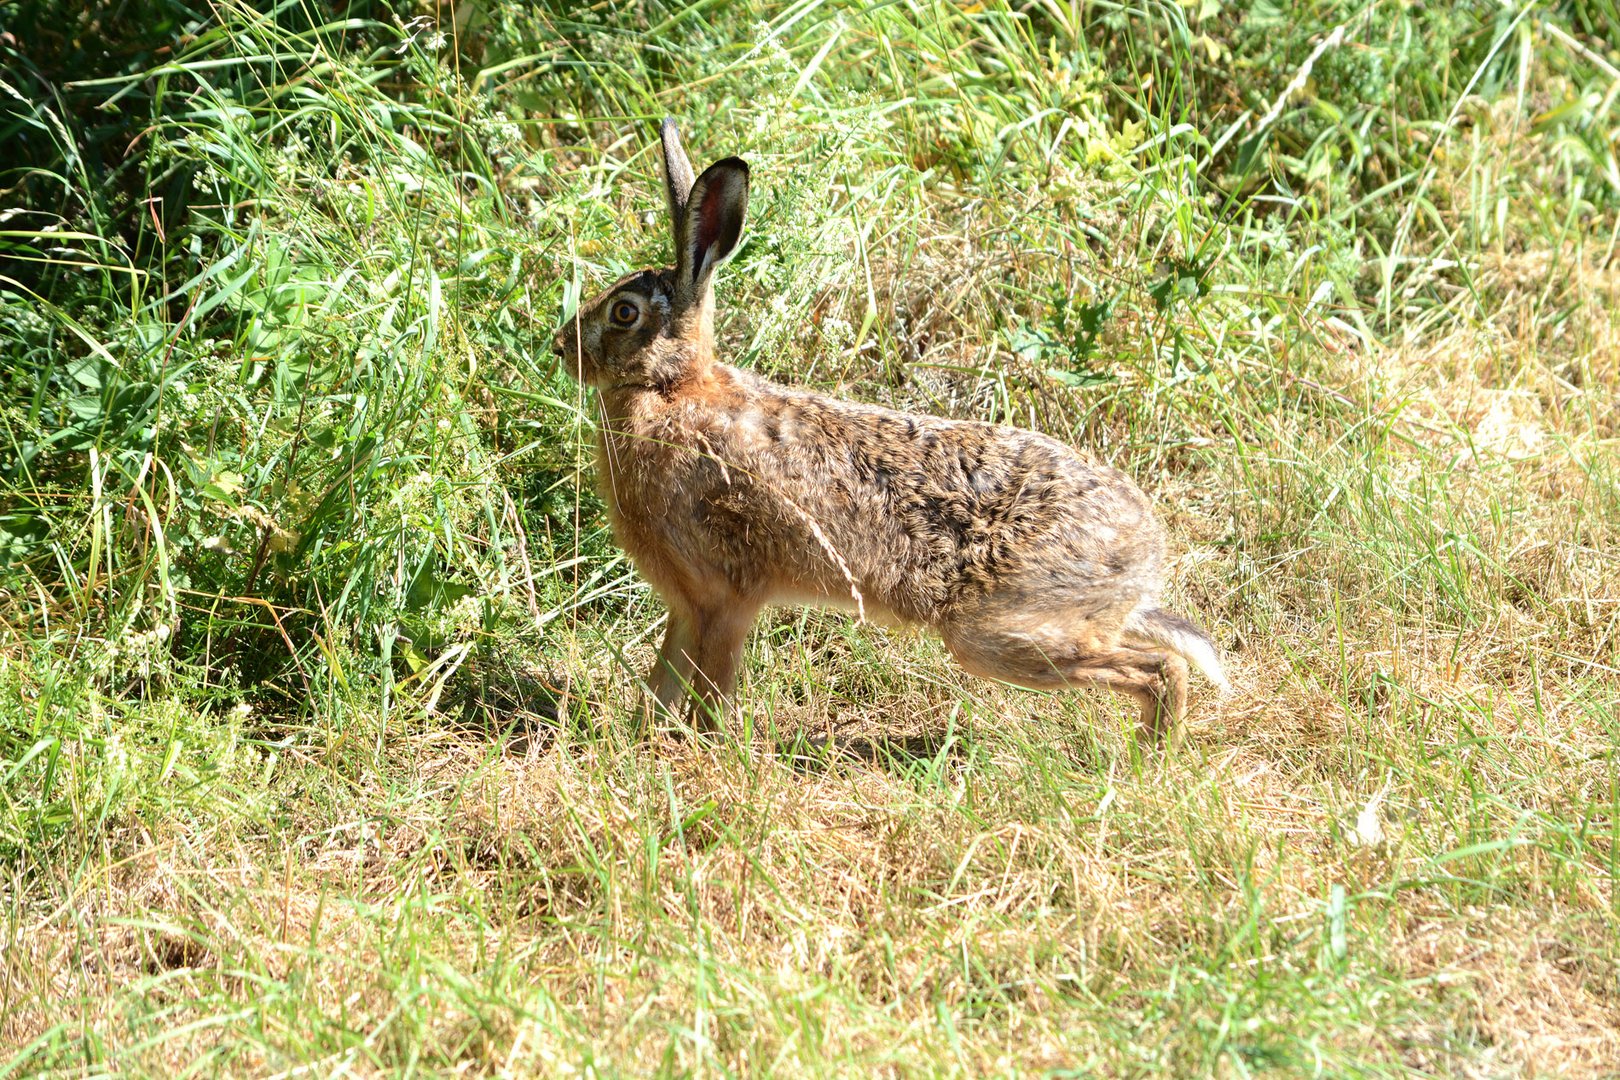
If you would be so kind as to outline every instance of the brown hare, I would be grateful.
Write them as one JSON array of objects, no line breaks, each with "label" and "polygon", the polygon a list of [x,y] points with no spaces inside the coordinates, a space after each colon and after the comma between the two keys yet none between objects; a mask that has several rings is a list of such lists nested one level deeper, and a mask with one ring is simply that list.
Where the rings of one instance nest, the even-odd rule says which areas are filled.
[{"label": "brown hare", "polygon": [[1223,689],[1229,688],[1212,641],[1190,621],[1159,606],[1165,542],[1147,497],[1121,472],[1085,459],[1052,438],[1020,429],[910,414],[785,387],[715,361],[712,276],[742,238],[749,185],[749,168],[739,157],[722,158],[695,178],[672,120],[660,131],[677,265],[630,273],[584,304],[554,339],[557,352],[577,379],[598,390],[598,478],[616,539],[670,608],[667,631],[648,683],[657,708],[672,713],[694,694],[699,725],[710,726],[728,710],[748,633],[763,605],[805,602],[853,607],[868,618],[930,625],[967,672],[1039,690],[1103,683],[1137,700],[1143,735],[1156,739],[1183,716],[1189,661]]}]

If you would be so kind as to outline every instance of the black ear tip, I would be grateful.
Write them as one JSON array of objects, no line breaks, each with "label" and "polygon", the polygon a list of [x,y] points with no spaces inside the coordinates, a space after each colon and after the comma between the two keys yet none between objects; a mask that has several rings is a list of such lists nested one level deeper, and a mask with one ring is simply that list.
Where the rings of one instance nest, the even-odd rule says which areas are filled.
[{"label": "black ear tip", "polygon": [[750,176],[750,170],[746,161],[740,157],[732,156],[715,161],[705,170],[705,174],[714,173],[731,172],[740,173],[742,180],[746,183]]},{"label": "black ear tip", "polygon": [[674,134],[678,135],[678,127],[673,117],[665,117],[660,126],[660,132],[665,135]]}]

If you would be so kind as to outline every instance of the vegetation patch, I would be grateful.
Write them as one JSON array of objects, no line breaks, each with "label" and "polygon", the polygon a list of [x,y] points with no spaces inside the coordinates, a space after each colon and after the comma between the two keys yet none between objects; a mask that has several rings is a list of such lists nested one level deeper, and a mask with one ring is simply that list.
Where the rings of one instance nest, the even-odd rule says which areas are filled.
[{"label": "vegetation patch", "polygon": [[[1451,5],[737,2],[628,4],[0,0],[0,1074],[476,1074],[1611,1075],[1620,1056],[1620,453],[1620,14],[1612,0]],[[861,401],[1035,428],[1109,460],[1151,491],[1173,537],[1172,599],[1220,641],[1237,694],[1195,696],[1188,724],[1165,749],[1136,746],[1124,705],[1101,694],[1028,694],[960,674],[934,639],[809,610],[772,612],[750,642],[740,722],[718,742],[641,734],[634,709],[663,610],[613,545],[593,482],[594,400],[557,369],[549,341],[567,308],[625,270],[667,261],[655,125],[677,116],[695,160],[741,154],[754,170],[748,236],[718,284],[727,361]]]}]

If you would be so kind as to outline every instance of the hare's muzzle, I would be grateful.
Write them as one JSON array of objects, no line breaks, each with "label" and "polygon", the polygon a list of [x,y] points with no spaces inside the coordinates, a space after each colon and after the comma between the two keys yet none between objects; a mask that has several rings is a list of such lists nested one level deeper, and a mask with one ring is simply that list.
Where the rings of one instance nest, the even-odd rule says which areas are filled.
[{"label": "hare's muzzle", "polygon": [[571,319],[555,333],[552,344],[555,355],[561,360],[573,362],[577,353],[577,327]]},{"label": "hare's muzzle", "polygon": [[578,381],[585,381],[579,339],[579,329],[575,320],[570,319],[554,335],[552,344],[554,353],[568,375]]}]

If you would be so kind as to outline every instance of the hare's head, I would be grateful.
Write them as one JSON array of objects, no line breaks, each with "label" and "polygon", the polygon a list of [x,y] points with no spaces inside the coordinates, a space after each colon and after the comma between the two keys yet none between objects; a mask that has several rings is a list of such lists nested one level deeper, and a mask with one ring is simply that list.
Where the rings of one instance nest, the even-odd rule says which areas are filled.
[{"label": "hare's head", "polygon": [[744,161],[732,156],[711,164],[695,181],[673,120],[664,120],[661,133],[668,205],[675,242],[676,264],[673,268],[640,270],[624,276],[580,307],[555,336],[554,347],[575,378],[599,389],[669,386],[711,361],[713,306],[711,283],[715,267],[735,251],[742,236],[750,173]]}]

